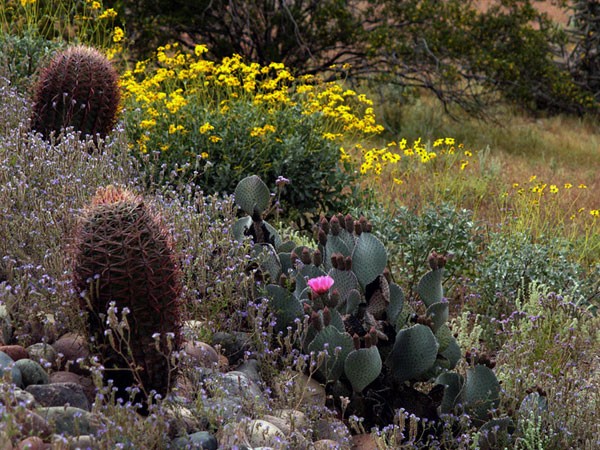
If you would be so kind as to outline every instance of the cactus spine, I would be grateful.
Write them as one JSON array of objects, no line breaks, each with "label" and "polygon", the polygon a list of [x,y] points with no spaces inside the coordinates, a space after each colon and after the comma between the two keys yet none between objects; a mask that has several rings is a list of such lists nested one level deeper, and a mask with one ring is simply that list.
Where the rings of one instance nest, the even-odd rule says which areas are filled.
[{"label": "cactus spine", "polygon": [[58,133],[66,127],[73,126],[76,131],[80,131],[82,136],[91,135],[95,139],[98,134],[102,139],[111,131],[116,121],[117,110],[120,102],[120,92],[117,72],[108,59],[96,49],[81,45],[70,47],[56,54],[46,67],[42,69],[40,77],[35,88],[32,121],[32,129],[42,134],[47,140],[53,132]]},{"label": "cactus spine", "polygon": [[[181,341],[180,330],[179,297],[181,289],[179,270],[170,237],[159,216],[143,199],[127,190],[111,186],[98,190],[90,206],[84,213],[75,237],[74,271],[74,286],[80,294],[80,305],[87,313],[89,335],[95,339],[96,348],[92,349],[99,355],[105,368],[105,380],[113,379],[119,395],[124,398],[124,389],[133,384],[140,384],[142,393],[137,399],[146,404],[147,396],[152,390],[164,397],[175,374],[168,355],[179,348]],[[130,311],[127,315],[128,328],[124,334],[129,342],[114,342],[114,328],[112,342],[108,337],[113,327],[107,325],[107,311],[112,301],[116,307],[119,320],[123,317],[122,312],[125,307]]]}]

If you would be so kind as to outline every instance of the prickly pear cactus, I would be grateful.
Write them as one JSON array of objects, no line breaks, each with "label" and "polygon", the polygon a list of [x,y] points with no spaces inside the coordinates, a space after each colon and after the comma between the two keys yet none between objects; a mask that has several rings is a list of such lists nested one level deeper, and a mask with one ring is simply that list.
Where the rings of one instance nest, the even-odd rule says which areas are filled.
[{"label": "prickly pear cactus", "polygon": [[40,77],[35,87],[32,121],[32,129],[41,133],[47,140],[53,132],[58,133],[63,129],[70,126],[81,133],[82,138],[89,134],[95,139],[98,134],[102,139],[111,132],[115,123],[120,100],[120,92],[117,72],[109,60],[97,50],[87,46],[80,45],[70,47],[56,54],[46,67],[42,68]]},{"label": "prickly pear cactus", "polygon": [[[73,260],[74,287],[80,295],[80,306],[87,314],[88,332],[95,340],[93,351],[98,353],[106,370],[104,374],[106,379],[113,379],[120,394],[124,395],[124,388],[139,382],[146,395],[152,390],[163,396],[167,393],[175,374],[174,368],[170,363],[169,356],[172,351],[178,349],[181,341],[180,330],[179,297],[181,288],[179,270],[171,239],[158,214],[140,197],[124,189],[111,186],[98,190],[90,205],[84,212],[76,233]],[[128,329],[125,333],[129,342],[116,342],[119,349],[107,339],[110,327],[106,324],[107,310],[113,301],[119,318],[126,307],[130,312],[126,315]]]}]

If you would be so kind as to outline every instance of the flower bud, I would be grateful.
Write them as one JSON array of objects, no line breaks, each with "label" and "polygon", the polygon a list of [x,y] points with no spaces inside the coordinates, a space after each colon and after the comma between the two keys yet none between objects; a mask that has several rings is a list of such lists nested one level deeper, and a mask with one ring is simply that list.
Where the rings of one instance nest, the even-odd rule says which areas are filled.
[{"label": "flower bud", "polygon": [[318,267],[322,264],[323,261],[322,254],[320,250],[316,249],[313,254],[313,264]]},{"label": "flower bud", "polygon": [[307,247],[303,247],[300,259],[304,265],[308,265],[311,264],[312,260],[312,258],[309,250]]},{"label": "flower bud", "polygon": [[355,221],[354,224],[354,233],[358,236],[360,236],[361,235],[363,230],[361,225],[359,221]]},{"label": "flower bud", "polygon": [[333,216],[330,221],[330,230],[332,235],[335,236],[339,235],[340,229],[341,229],[340,222],[337,216]]},{"label": "flower bud", "polygon": [[329,326],[331,323],[332,317],[331,312],[327,306],[325,306],[322,312],[323,322],[324,326]]},{"label": "flower bud", "polygon": [[328,307],[335,308],[339,304],[340,300],[340,294],[338,290],[334,289],[326,300],[326,304]]},{"label": "flower bud", "polygon": [[361,348],[361,344],[360,337],[355,333],[352,337],[355,350],[359,350]]},{"label": "flower bud", "polygon": [[351,271],[352,269],[352,258],[351,256],[347,256],[344,260],[344,266],[346,271]]},{"label": "flower bud", "polygon": [[318,240],[319,244],[325,247],[327,242],[327,235],[325,231],[321,228],[318,232]]},{"label": "flower bud", "polygon": [[348,213],[344,218],[344,228],[350,233],[352,233],[354,230],[354,220],[352,216]]},{"label": "flower bud", "polygon": [[323,216],[321,216],[320,221],[320,228],[324,233],[326,235],[328,234],[330,229],[328,220]]},{"label": "flower bud", "polygon": [[320,316],[316,311],[312,311],[310,319],[310,323],[316,331],[321,331],[323,328],[323,324]]}]

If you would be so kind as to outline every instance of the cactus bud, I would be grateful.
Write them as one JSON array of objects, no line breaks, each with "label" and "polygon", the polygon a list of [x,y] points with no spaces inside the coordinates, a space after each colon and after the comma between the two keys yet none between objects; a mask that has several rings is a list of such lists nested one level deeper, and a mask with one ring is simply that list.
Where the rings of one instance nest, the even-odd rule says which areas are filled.
[{"label": "cactus bud", "polygon": [[308,315],[312,315],[313,308],[307,303],[303,303],[303,305],[304,313]]},{"label": "cactus bud", "polygon": [[370,334],[366,334],[364,338],[365,348],[370,348],[372,345],[372,339]]},{"label": "cactus bud", "polygon": [[283,287],[286,287],[288,283],[288,278],[285,274],[281,273],[279,277],[279,285]]},{"label": "cactus bud", "polygon": [[359,217],[359,222],[361,226],[363,232],[366,231],[367,221],[366,217],[363,215],[361,215],[360,219]]},{"label": "cactus bud", "polygon": [[332,318],[331,313],[331,312],[327,306],[326,305],[323,309],[322,313],[323,321],[324,326],[329,326],[331,323]]},{"label": "cactus bud", "polygon": [[344,218],[344,228],[345,228],[347,232],[352,233],[354,230],[354,220],[352,216],[348,213]]},{"label": "cactus bud", "polygon": [[361,348],[361,343],[360,338],[356,333],[352,336],[354,347],[357,351],[358,350]]},{"label": "cactus bud", "polygon": [[325,231],[321,228],[318,232],[318,241],[321,246],[325,247],[327,242],[327,235]]},{"label": "cactus bud", "polygon": [[320,230],[322,230],[326,236],[328,234],[330,229],[329,226],[329,221],[323,216],[321,216],[320,221]]},{"label": "cactus bud", "polygon": [[331,255],[331,264],[334,269],[338,269],[338,261],[337,256],[338,255],[335,254]]},{"label": "cactus bud", "polygon": [[371,233],[372,231],[372,226],[371,222],[367,222],[365,226],[365,228],[364,232]]},{"label": "cactus bud", "polygon": [[337,265],[339,270],[345,270],[345,259],[343,255],[344,254],[339,253],[337,255],[336,253],[337,261]]},{"label": "cactus bud", "polygon": [[338,290],[334,289],[326,300],[326,305],[332,308],[336,308],[340,301],[340,294]]},{"label": "cactus bud", "polygon": [[378,337],[376,329],[373,327],[372,326],[369,332],[370,339],[373,345],[377,345],[378,341]]},{"label": "cactus bud", "polygon": [[323,260],[322,254],[320,250],[316,249],[313,254],[313,264],[318,267],[322,264]]},{"label": "cactus bud", "polygon": [[339,235],[340,229],[341,229],[340,222],[337,216],[333,216],[330,221],[330,230],[332,235],[335,236]]},{"label": "cactus bud", "polygon": [[308,265],[312,263],[312,257],[311,257],[309,249],[307,247],[303,247],[300,259],[304,265]]},{"label": "cactus bud", "polygon": [[344,266],[346,271],[351,271],[352,269],[352,258],[351,256],[347,256],[344,260]]},{"label": "cactus bud", "polygon": [[316,311],[312,311],[310,319],[310,323],[317,332],[322,330],[323,328],[323,324],[320,316]]},{"label": "cactus bud", "polygon": [[361,225],[359,221],[355,221],[354,224],[354,233],[359,237],[363,230]]}]

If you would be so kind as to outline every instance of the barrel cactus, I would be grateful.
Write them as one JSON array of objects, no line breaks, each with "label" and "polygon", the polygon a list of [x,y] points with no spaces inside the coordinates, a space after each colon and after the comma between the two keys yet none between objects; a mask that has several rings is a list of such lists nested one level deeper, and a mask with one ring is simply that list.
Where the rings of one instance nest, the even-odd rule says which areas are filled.
[{"label": "barrel cactus", "polygon": [[[147,406],[148,395],[153,391],[164,397],[176,372],[170,357],[171,352],[178,349],[181,343],[179,301],[181,286],[179,269],[171,238],[159,215],[142,197],[122,188],[109,186],[98,190],[90,205],[84,212],[76,232],[73,259],[74,286],[79,294],[80,307],[87,313],[88,331],[93,343],[92,351],[98,355],[105,369],[104,376],[106,381],[112,379],[121,397],[126,397],[126,388],[134,384],[138,385],[142,392],[137,399]],[[110,313],[120,321],[128,325],[118,333]]]},{"label": "barrel cactus", "polygon": [[120,92],[117,72],[109,60],[100,52],[92,47],[79,45],[69,47],[57,53],[41,71],[40,77],[34,89],[34,101],[31,127],[48,139],[53,132],[58,133],[63,129],[70,126],[81,133],[82,138],[89,135],[96,139],[96,135],[104,138],[113,128],[116,120],[120,99]]}]

